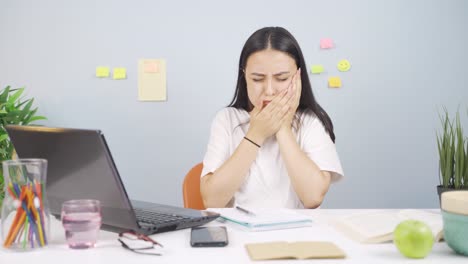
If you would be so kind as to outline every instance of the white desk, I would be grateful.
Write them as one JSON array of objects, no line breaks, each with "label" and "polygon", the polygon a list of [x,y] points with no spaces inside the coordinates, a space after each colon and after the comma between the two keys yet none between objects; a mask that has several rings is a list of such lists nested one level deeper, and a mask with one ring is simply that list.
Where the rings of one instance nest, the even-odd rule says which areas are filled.
[{"label": "white desk", "polygon": [[[298,210],[300,212],[311,216],[314,222],[312,227],[260,232],[248,232],[235,229],[228,225],[229,245],[223,248],[192,248],[189,243],[190,235],[190,229],[176,231],[153,235],[152,237],[165,246],[165,256],[150,256],[137,254],[123,248],[117,240],[117,234],[101,231],[99,241],[95,249],[73,250],[68,248],[65,243],[64,233],[59,222],[54,220],[52,224],[52,242],[48,247],[27,252],[15,252],[0,248],[0,264],[7,264],[28,263],[26,264],[65,263],[69,264],[76,263],[136,263],[140,264],[149,263],[214,263],[218,264],[233,263],[296,263],[300,262],[341,263],[408,263],[412,262],[423,263],[468,263],[468,257],[456,255],[444,242],[434,244],[433,249],[429,256],[422,260],[405,259],[397,250],[393,243],[375,244],[360,244],[350,240],[334,230],[328,223],[330,218],[347,214],[370,211],[371,210],[343,210],[320,209],[316,210]],[[275,241],[299,241],[301,240],[311,240],[332,241],[344,250],[347,255],[347,259],[325,260],[288,260],[255,262],[251,261],[244,247],[244,243]],[[223,225],[215,221],[208,225]]]}]

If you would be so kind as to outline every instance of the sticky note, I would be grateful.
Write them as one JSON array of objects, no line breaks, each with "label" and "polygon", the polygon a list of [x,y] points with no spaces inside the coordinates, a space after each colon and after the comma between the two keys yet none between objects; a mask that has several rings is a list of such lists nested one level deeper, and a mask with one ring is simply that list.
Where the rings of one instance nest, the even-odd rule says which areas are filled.
[{"label": "sticky note", "polygon": [[335,76],[333,77],[329,77],[328,82],[328,86],[331,88],[340,88],[341,86],[341,79],[339,77]]},{"label": "sticky note", "polygon": [[323,65],[312,65],[311,68],[311,72],[314,74],[319,74],[323,72],[324,72],[324,68]]},{"label": "sticky note", "polygon": [[332,39],[328,38],[324,38],[320,40],[320,48],[323,49],[330,49],[334,47],[334,44]]},{"label": "sticky note", "polygon": [[159,71],[159,67],[158,62],[150,60],[148,61],[144,61],[144,72],[147,73],[158,73]]},{"label": "sticky note", "polygon": [[120,80],[125,79],[127,78],[126,73],[126,68],[114,68],[113,71],[113,79],[116,80]]},{"label": "sticky note", "polygon": [[110,73],[110,71],[109,67],[102,66],[98,66],[97,68],[96,66],[96,77],[103,78],[109,77]]},{"label": "sticky note", "polygon": [[138,101],[167,101],[166,73],[166,61],[162,59],[140,59],[138,62]]},{"label": "sticky note", "polygon": [[348,60],[342,59],[344,60],[340,60],[337,65],[338,70],[342,72],[345,72],[350,70],[351,66],[350,62]]}]

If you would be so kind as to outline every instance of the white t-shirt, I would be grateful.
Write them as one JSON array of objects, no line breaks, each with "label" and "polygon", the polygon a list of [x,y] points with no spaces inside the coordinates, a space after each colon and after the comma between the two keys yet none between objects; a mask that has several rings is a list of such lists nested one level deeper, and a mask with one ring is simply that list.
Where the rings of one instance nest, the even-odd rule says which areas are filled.
[{"label": "white t-shirt", "polygon": [[[305,208],[293,188],[285,165],[280,153],[279,146],[274,135],[263,143],[241,187],[235,194],[235,203],[246,207],[267,208],[277,207],[290,208]],[[247,111],[231,107],[227,107],[218,112],[212,124],[210,137],[203,163],[202,177],[217,170],[234,152],[248,131],[250,116]],[[301,114],[301,125],[296,135],[297,141],[300,147],[307,155],[321,170],[330,171],[332,182],[339,180],[344,175],[335,145],[326,131],[320,120],[311,113]]]}]

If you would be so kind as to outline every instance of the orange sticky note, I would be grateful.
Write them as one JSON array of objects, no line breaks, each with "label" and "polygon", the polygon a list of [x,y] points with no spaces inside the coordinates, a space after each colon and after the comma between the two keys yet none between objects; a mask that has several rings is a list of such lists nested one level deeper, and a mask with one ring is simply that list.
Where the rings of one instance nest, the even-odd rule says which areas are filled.
[{"label": "orange sticky note", "polygon": [[335,76],[333,77],[329,77],[328,82],[328,86],[331,88],[340,88],[341,86],[341,79],[339,77]]},{"label": "orange sticky note", "polygon": [[332,39],[328,38],[324,38],[320,40],[320,48],[323,49],[330,49],[334,47],[334,44]]},{"label": "orange sticky note", "polygon": [[159,71],[159,66],[157,62],[153,61],[145,61],[144,64],[144,72],[147,73],[158,73]]}]

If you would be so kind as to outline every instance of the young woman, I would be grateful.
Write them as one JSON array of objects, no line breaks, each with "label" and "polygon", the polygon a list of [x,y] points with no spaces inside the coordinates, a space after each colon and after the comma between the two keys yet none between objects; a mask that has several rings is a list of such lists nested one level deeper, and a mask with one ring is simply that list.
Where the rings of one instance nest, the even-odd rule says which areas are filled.
[{"label": "young woman", "polygon": [[275,207],[296,208],[317,208],[322,202],[331,182],[341,179],[343,173],[334,143],[335,139],[332,122],[327,114],[315,100],[308,77],[302,52],[295,38],[286,30],[280,27],[267,27],[254,32],[245,43],[240,58],[237,84],[234,97],[230,105],[218,112],[212,124],[211,133],[203,163],[204,167],[201,176],[201,193],[206,207],[229,207],[235,204],[248,207],[267,208]]}]

